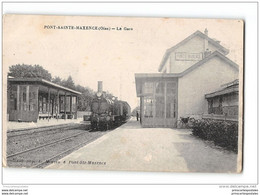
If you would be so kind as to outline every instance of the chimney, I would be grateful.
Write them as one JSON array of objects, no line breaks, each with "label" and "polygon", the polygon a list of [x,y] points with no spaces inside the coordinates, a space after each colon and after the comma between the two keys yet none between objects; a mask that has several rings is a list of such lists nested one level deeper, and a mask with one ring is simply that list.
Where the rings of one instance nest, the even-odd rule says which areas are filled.
[{"label": "chimney", "polygon": [[207,28],[205,28],[204,33],[207,37],[208,36],[208,32]]},{"label": "chimney", "polygon": [[208,31],[206,27],[204,33],[206,36],[206,38],[204,40],[204,58],[205,58],[207,54],[205,53],[208,52],[208,38],[207,40],[208,36]]},{"label": "chimney", "polygon": [[103,92],[103,82],[102,81],[98,81],[98,92]]}]

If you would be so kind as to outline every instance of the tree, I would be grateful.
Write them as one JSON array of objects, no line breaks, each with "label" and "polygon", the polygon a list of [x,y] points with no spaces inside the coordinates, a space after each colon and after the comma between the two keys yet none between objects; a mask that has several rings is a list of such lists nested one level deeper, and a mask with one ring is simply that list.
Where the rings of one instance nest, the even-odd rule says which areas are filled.
[{"label": "tree", "polygon": [[[9,76],[11,76],[17,78],[41,78],[52,82],[65,87],[78,91],[82,93],[79,97],[78,108],[78,110],[83,111],[90,110],[90,106],[95,94],[93,90],[87,87],[82,87],[84,86],[78,85],[76,86],[71,76],[70,75],[67,79],[63,79],[57,76],[53,78],[51,74],[41,66],[39,65],[32,65],[18,64],[16,65],[12,65],[9,69],[8,77]],[[112,94],[108,94],[111,95],[112,97]]]},{"label": "tree", "polygon": [[80,92],[82,93],[79,97],[78,106],[78,110],[83,111],[90,111],[90,106],[92,101],[94,97],[94,92],[90,88],[81,86],[82,85],[77,85],[76,87],[75,85],[75,90]]},{"label": "tree", "polygon": [[81,111],[88,111],[90,110],[90,106],[92,101],[94,97],[94,93],[93,90],[87,87],[84,87],[80,85],[75,85],[73,80],[71,76],[70,75],[67,79],[67,80],[59,78],[61,77],[56,77],[52,79],[52,83],[53,82],[62,86],[78,91],[82,93],[79,97],[78,102],[78,110]]},{"label": "tree", "polygon": [[62,85],[62,79],[61,78],[56,76],[56,78],[55,76],[52,80],[53,83],[59,84],[57,85]]},{"label": "tree", "polygon": [[51,81],[52,77],[50,73],[41,66],[39,65],[29,65],[21,64],[23,65],[18,64],[16,65],[11,65],[13,66],[9,67],[9,71],[8,76],[11,76],[17,78],[41,78],[46,80]]},{"label": "tree", "polygon": [[62,83],[63,86],[68,88],[76,90],[75,89],[75,85],[73,80],[71,76],[69,76],[67,80],[63,80]]}]

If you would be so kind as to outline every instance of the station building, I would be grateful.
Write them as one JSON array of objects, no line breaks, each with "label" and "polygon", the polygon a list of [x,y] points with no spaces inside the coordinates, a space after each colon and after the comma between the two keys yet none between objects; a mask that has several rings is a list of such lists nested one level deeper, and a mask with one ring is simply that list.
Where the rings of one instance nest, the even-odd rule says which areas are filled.
[{"label": "station building", "polygon": [[204,33],[197,31],[176,45],[166,50],[158,69],[159,73],[141,73],[135,74],[136,88],[137,95],[140,99],[140,116],[142,127],[177,127],[179,121],[181,117],[188,117],[192,116],[196,118],[201,118],[204,114],[208,114],[208,104],[209,96],[204,95],[218,89],[220,86],[237,79],[239,75],[239,66],[228,58],[226,56],[229,52],[229,50],[220,45],[220,42],[209,37],[207,28]]},{"label": "station building", "polygon": [[68,119],[77,118],[77,111],[78,97],[81,93],[77,91],[64,87],[43,79],[37,78],[8,78],[7,95],[7,112],[9,121],[30,122],[37,122],[38,119],[48,119],[53,118],[60,119]]},{"label": "station building", "polygon": [[238,120],[239,110],[239,80],[237,79],[233,81],[225,84],[221,86],[220,87],[219,89],[213,92],[204,95],[207,100],[208,102],[208,113],[203,115],[204,118],[211,118],[219,120],[229,120],[236,121]]}]

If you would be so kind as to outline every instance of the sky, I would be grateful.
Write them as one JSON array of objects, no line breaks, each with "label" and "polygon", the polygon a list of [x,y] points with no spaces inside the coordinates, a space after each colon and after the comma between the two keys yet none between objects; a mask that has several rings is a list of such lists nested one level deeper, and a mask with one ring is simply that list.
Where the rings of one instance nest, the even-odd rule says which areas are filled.
[{"label": "sky", "polygon": [[[240,66],[243,64],[243,22],[239,20],[205,19],[148,18],[122,17],[97,17],[75,16],[55,16],[5,15],[3,22],[3,69],[4,79],[8,71],[9,66],[22,63],[31,65],[38,64],[42,66],[51,73],[53,77],[58,76],[65,79],[71,76],[76,84],[89,87],[95,91],[97,90],[97,81],[103,81],[103,91],[109,91],[120,99],[128,102],[133,109],[137,106],[139,101],[136,95],[134,73],[156,73],[165,51],[198,30],[202,32],[207,28],[209,37],[219,40],[221,45],[230,50],[228,57]],[[103,29],[103,30],[79,30],[75,29],[78,26],[92,26]],[[74,29],[57,29],[65,26],[73,26]],[[127,28],[133,30],[124,30],[125,26]],[[104,30],[105,28],[110,28],[110,30]]]}]

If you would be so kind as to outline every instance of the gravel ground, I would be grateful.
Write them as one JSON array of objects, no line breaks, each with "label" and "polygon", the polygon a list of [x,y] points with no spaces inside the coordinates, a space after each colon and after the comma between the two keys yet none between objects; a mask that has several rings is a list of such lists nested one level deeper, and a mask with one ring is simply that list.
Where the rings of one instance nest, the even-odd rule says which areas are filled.
[{"label": "gravel ground", "polygon": [[[7,159],[7,163],[8,167],[31,167],[36,165],[40,163],[45,163],[39,167],[43,167],[49,164],[46,160],[51,159],[51,162],[57,161],[59,159],[90,142],[109,132],[110,131],[102,131],[104,132],[98,131],[92,132],[83,127],[71,130],[55,131],[55,133],[51,133],[51,131],[42,132],[32,139],[29,135],[26,140],[24,137],[18,141],[19,137],[16,137],[16,141],[20,144],[15,144],[14,145],[15,141],[11,142],[9,139],[10,144],[9,147],[9,153],[16,153],[20,151],[23,151],[29,148],[33,148],[40,145],[52,142],[56,140],[60,140],[62,138],[82,132],[82,134],[51,145],[47,146],[28,152],[10,157]],[[63,151],[68,151],[62,155],[56,156],[59,154],[65,152]],[[75,148],[76,145],[78,148]]]},{"label": "gravel ground", "polygon": [[[49,131],[47,130],[31,133],[15,136],[8,136],[7,139],[7,155],[11,155],[28,149],[37,147],[37,146],[52,142],[72,135],[77,133],[82,132],[85,127],[81,127],[79,130],[79,125],[76,126],[68,128],[70,129],[65,128],[53,129]],[[75,128],[78,127],[78,129],[72,129]]]},{"label": "gravel ground", "polygon": [[56,131],[69,129],[78,128],[85,124],[78,124],[72,123],[70,124],[65,124],[53,126],[49,126],[33,128],[23,129],[18,129],[10,131],[7,132],[7,136],[10,137],[18,137],[27,136],[29,135],[33,137],[33,136],[37,137],[38,135],[36,134],[49,131]]}]

